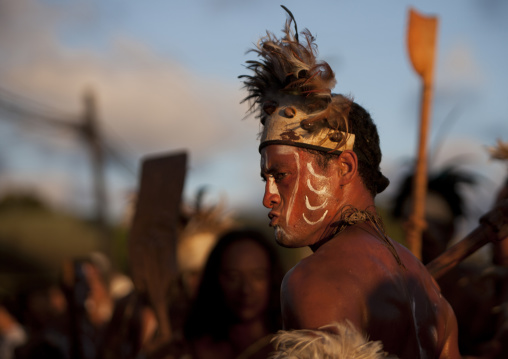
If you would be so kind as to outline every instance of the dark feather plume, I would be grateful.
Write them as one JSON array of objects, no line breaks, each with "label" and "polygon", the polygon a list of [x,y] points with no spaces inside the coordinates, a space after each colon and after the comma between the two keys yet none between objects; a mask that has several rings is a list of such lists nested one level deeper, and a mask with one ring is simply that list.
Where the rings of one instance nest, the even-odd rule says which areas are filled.
[{"label": "dark feather plume", "polygon": [[[347,121],[351,100],[343,96],[332,96],[331,91],[336,84],[335,75],[328,63],[317,60],[317,47],[314,37],[307,28],[300,33],[303,38],[303,42],[299,41],[296,23],[292,14],[286,7],[282,6],[288,15],[283,31],[284,35],[280,40],[272,33],[267,31],[266,35],[259,40],[255,48],[248,51],[256,53],[260,60],[256,61],[251,60],[246,62],[246,68],[251,71],[252,75],[240,75],[249,94],[241,102],[250,102],[249,113],[256,113],[263,123],[263,103],[278,93],[293,95],[302,97],[308,105],[309,117],[302,122],[302,127],[311,132],[326,127],[335,130],[341,129],[347,131]],[[292,23],[295,23],[294,32],[291,28]]]}]

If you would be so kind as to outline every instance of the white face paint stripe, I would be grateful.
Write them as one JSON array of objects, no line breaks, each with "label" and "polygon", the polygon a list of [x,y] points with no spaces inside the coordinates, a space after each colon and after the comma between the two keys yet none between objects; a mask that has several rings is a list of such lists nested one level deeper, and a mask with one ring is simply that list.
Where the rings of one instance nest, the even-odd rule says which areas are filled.
[{"label": "white face paint stripe", "polygon": [[288,223],[293,207],[297,191],[298,191],[299,182],[300,170],[300,165],[299,156],[298,152],[294,152],[294,155],[297,167],[297,177],[295,183],[295,187],[294,187],[289,201],[287,210],[286,215],[286,225],[288,225]]},{"label": "white face paint stripe", "polygon": [[[268,192],[273,195],[278,195],[280,196],[277,185],[276,185],[274,177],[271,174],[266,180],[268,184]],[[267,161],[266,156],[266,152],[262,154],[261,162],[261,166],[263,171],[267,171],[266,166]]]},{"label": "white face paint stripe", "polygon": [[323,214],[321,218],[314,222],[311,221],[306,218],[305,214],[303,214],[303,217],[306,222],[310,225],[314,225],[318,223],[323,221],[328,212],[328,210],[326,210],[324,214]]},{"label": "white face paint stripe", "polygon": [[275,180],[272,175],[268,179],[268,185],[269,183],[268,190],[270,194],[279,195],[278,188],[276,185]]},{"label": "white face paint stripe", "polygon": [[327,177],[325,176],[316,174],[313,168],[311,163],[309,161],[307,164],[307,168],[311,174],[315,177],[319,179],[327,179]]},{"label": "white face paint stripe", "polygon": [[324,187],[320,190],[315,189],[312,185],[309,178],[308,180],[307,178],[307,185],[310,190],[315,193],[321,196],[327,193],[327,189],[328,188]]},{"label": "white face paint stripe", "polygon": [[[315,189],[312,185],[309,178],[306,182],[309,189],[310,190],[318,195],[320,199],[328,194],[328,189],[326,185],[319,190]],[[310,162],[307,163],[307,168],[310,174],[313,176],[321,183],[324,181],[328,182],[330,180],[325,176],[316,174]],[[324,202],[320,205],[316,206],[312,206],[309,202],[308,196],[305,196],[305,202],[307,209],[311,210],[315,210],[323,208],[328,204],[328,198],[326,198]],[[314,225],[322,222],[325,218],[329,210],[326,210],[319,220],[313,222],[309,220],[305,215],[305,213],[302,214],[304,220],[310,225]]]},{"label": "white face paint stripe", "polygon": [[321,205],[315,206],[310,205],[309,200],[307,196],[305,196],[305,201],[306,207],[310,210],[316,210],[322,208],[327,205],[328,199],[328,197]]}]

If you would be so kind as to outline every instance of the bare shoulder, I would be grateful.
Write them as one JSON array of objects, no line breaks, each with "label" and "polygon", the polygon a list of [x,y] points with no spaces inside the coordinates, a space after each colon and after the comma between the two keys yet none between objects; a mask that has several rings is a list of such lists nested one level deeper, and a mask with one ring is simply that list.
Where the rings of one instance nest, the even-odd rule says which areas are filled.
[{"label": "bare shoulder", "polygon": [[[337,271],[335,277],[331,277],[332,267],[325,271],[326,262],[315,261],[314,254],[300,263],[287,273],[283,281],[281,289],[282,293],[282,310],[286,329],[294,329],[307,328],[316,329],[335,321],[340,322],[347,318],[356,323],[361,322],[361,297],[353,277]],[[350,318],[345,314],[358,313],[357,318]],[[346,292],[351,294],[345,297]]]},{"label": "bare shoulder", "polygon": [[364,328],[368,319],[366,315],[367,301],[370,293],[381,278],[388,277],[390,269],[384,265],[384,260],[379,258],[375,251],[365,251],[365,246],[369,244],[370,238],[358,238],[365,235],[361,232],[349,231],[323,245],[314,253],[300,262],[287,273],[282,285],[282,307],[285,323],[288,328],[317,328],[335,322],[341,322],[346,319],[352,322],[358,328]]},{"label": "bare shoulder", "polygon": [[[298,263],[286,276],[282,284],[283,314],[287,326],[297,328],[315,328],[336,321],[350,320],[358,329],[366,329],[373,316],[378,313],[391,313],[392,317],[401,315],[400,310],[405,297],[404,290],[404,279],[401,268],[393,254],[374,232],[356,225],[318,248],[315,253]],[[373,311],[371,299],[374,293],[376,297],[376,312]]]},{"label": "bare shoulder", "polygon": [[[381,238],[367,228],[356,226],[319,247],[314,253],[297,264],[285,277],[282,287],[282,309],[286,329],[297,329],[304,328],[315,329],[334,322],[350,321],[361,331],[369,334],[372,339],[381,340],[394,351],[405,345],[412,348],[417,338],[434,352],[440,352],[440,358],[455,358],[457,353],[456,348],[456,324],[454,316],[446,300],[442,297],[438,286],[421,262],[405,247],[388,239]],[[399,339],[402,333],[407,334],[409,339],[402,344]],[[408,332],[408,328],[416,328],[410,339]],[[416,312],[412,310],[413,306],[421,309]]]}]

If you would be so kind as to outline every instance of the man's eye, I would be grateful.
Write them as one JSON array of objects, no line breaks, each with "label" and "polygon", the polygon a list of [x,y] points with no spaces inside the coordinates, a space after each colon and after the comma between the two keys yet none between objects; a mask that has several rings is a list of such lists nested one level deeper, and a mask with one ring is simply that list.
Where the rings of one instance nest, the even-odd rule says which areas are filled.
[{"label": "man's eye", "polygon": [[275,182],[279,182],[287,176],[287,173],[278,173],[274,175]]}]

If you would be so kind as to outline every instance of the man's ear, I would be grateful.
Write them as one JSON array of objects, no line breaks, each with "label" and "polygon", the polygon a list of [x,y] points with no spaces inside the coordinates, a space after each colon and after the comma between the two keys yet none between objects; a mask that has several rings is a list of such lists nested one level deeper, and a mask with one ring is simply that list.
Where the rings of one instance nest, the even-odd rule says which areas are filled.
[{"label": "man's ear", "polygon": [[358,159],[356,155],[353,151],[348,150],[341,153],[338,160],[339,181],[341,186],[349,183],[356,177],[358,169]]}]

